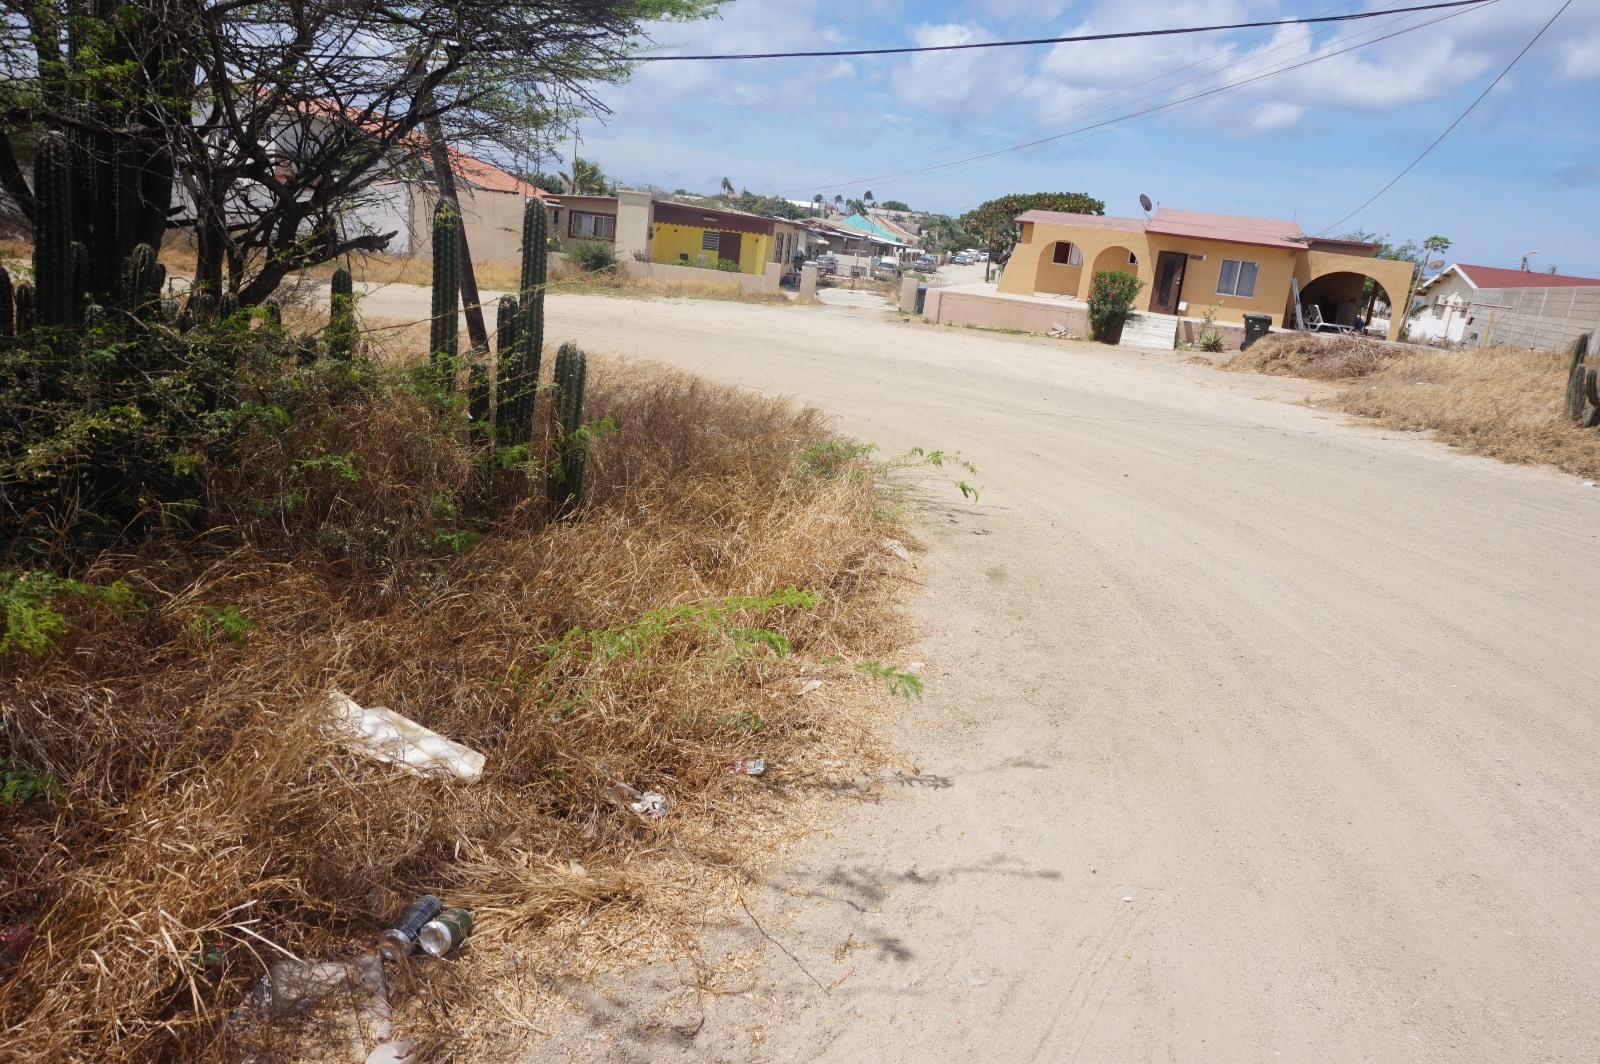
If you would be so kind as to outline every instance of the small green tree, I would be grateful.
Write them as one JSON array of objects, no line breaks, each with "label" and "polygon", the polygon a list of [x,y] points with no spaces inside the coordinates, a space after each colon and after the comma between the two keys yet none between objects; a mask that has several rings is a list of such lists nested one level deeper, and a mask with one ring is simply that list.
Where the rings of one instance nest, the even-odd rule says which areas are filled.
[{"label": "small green tree", "polygon": [[618,261],[614,248],[610,243],[597,240],[580,239],[570,241],[565,250],[568,258],[586,272],[598,272],[613,269]]},{"label": "small green tree", "polygon": [[1110,343],[1119,335],[1122,326],[1131,313],[1134,302],[1144,283],[1134,274],[1122,271],[1102,271],[1095,274],[1088,304],[1088,312],[1093,338]]}]

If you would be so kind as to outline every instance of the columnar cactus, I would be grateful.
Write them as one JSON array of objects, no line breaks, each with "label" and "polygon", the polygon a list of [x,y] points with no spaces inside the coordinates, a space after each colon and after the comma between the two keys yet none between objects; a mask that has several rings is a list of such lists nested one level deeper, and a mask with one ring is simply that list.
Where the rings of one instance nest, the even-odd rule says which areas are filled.
[{"label": "columnar cactus", "polygon": [[462,221],[454,206],[447,200],[441,200],[436,209],[433,221],[432,325],[430,339],[430,357],[438,383],[446,390],[454,390],[459,324],[459,229]]},{"label": "columnar cactus", "polygon": [[158,303],[165,278],[165,268],[157,261],[154,248],[148,244],[140,244],[135,247],[124,264],[116,295],[123,307],[140,316],[148,315],[151,307]]},{"label": "columnar cactus", "polygon": [[13,308],[13,285],[9,274],[4,268],[0,266],[0,338],[7,338],[15,335],[15,328]]},{"label": "columnar cactus", "polygon": [[586,356],[573,342],[567,342],[559,348],[555,364],[551,408],[554,460],[550,464],[549,494],[552,511],[558,517],[566,516],[581,504],[583,475],[586,462],[588,435],[582,421],[584,391],[586,375]]},{"label": "columnar cactus", "polygon": [[72,163],[70,147],[65,137],[51,131],[40,138],[35,161],[34,188],[36,205],[34,260],[38,322],[47,327],[64,327],[72,325],[75,307],[81,302],[81,292],[75,288],[77,273],[74,268],[73,237],[74,232]]},{"label": "columnar cactus", "polygon": [[15,288],[15,332],[20,336],[31,330],[37,324],[36,305],[36,293],[34,285],[27,282],[21,282]]},{"label": "columnar cactus", "polygon": [[542,200],[525,200],[519,301],[513,310],[502,306],[502,315],[521,313],[508,345],[501,336],[499,378],[497,384],[497,424],[503,435],[514,444],[531,441],[535,397],[539,379],[544,329],[543,306],[547,259],[547,214]]},{"label": "columnar cactus", "polygon": [[328,329],[328,354],[330,359],[343,360],[349,359],[354,349],[357,333],[354,312],[353,277],[348,269],[339,267],[333,274],[330,289],[330,319]]},{"label": "columnar cactus", "polygon": [[468,413],[473,433],[481,438],[489,430],[490,401],[490,379],[487,367],[482,362],[474,362],[468,369]]},{"label": "columnar cactus", "polygon": [[1585,364],[1588,347],[1588,334],[1583,334],[1578,337],[1574,344],[1571,359],[1565,400],[1566,412],[1572,420],[1580,423],[1586,419],[1585,400],[1586,368]]},{"label": "columnar cactus", "polygon": [[508,437],[522,382],[520,341],[522,318],[521,308],[516,295],[506,295],[501,299],[496,312],[496,368],[495,391],[497,401],[494,412],[494,424],[498,434]]}]

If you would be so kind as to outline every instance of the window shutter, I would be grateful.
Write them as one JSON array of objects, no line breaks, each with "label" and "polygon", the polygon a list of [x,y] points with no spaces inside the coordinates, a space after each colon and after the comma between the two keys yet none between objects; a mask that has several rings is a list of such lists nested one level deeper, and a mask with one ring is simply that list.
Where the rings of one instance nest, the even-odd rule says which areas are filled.
[{"label": "window shutter", "polygon": [[701,246],[702,250],[718,250],[720,245],[720,232],[707,230],[703,233]]}]

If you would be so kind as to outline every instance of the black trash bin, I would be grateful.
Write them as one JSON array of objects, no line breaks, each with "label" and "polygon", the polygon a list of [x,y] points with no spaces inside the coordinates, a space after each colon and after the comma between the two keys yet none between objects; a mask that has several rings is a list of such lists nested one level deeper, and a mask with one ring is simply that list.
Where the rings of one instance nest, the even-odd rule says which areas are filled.
[{"label": "black trash bin", "polygon": [[1270,327],[1270,316],[1265,314],[1247,313],[1243,315],[1244,327],[1244,339],[1241,346],[1241,350],[1248,348],[1257,340],[1267,335]]},{"label": "black trash bin", "polygon": [[920,283],[917,287],[915,301],[915,313],[921,315],[924,311],[925,302],[928,286]]}]

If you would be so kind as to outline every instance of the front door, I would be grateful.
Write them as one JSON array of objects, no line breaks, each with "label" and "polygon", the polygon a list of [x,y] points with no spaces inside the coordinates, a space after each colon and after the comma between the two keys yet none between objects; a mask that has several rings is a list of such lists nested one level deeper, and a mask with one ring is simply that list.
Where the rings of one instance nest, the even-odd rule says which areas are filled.
[{"label": "front door", "polygon": [[1184,270],[1187,262],[1187,253],[1163,251],[1158,256],[1155,269],[1155,281],[1149,310],[1155,312],[1176,315],[1181,296]]},{"label": "front door", "polygon": [[742,238],[740,232],[722,231],[719,238],[718,258],[739,263],[741,259]]}]

